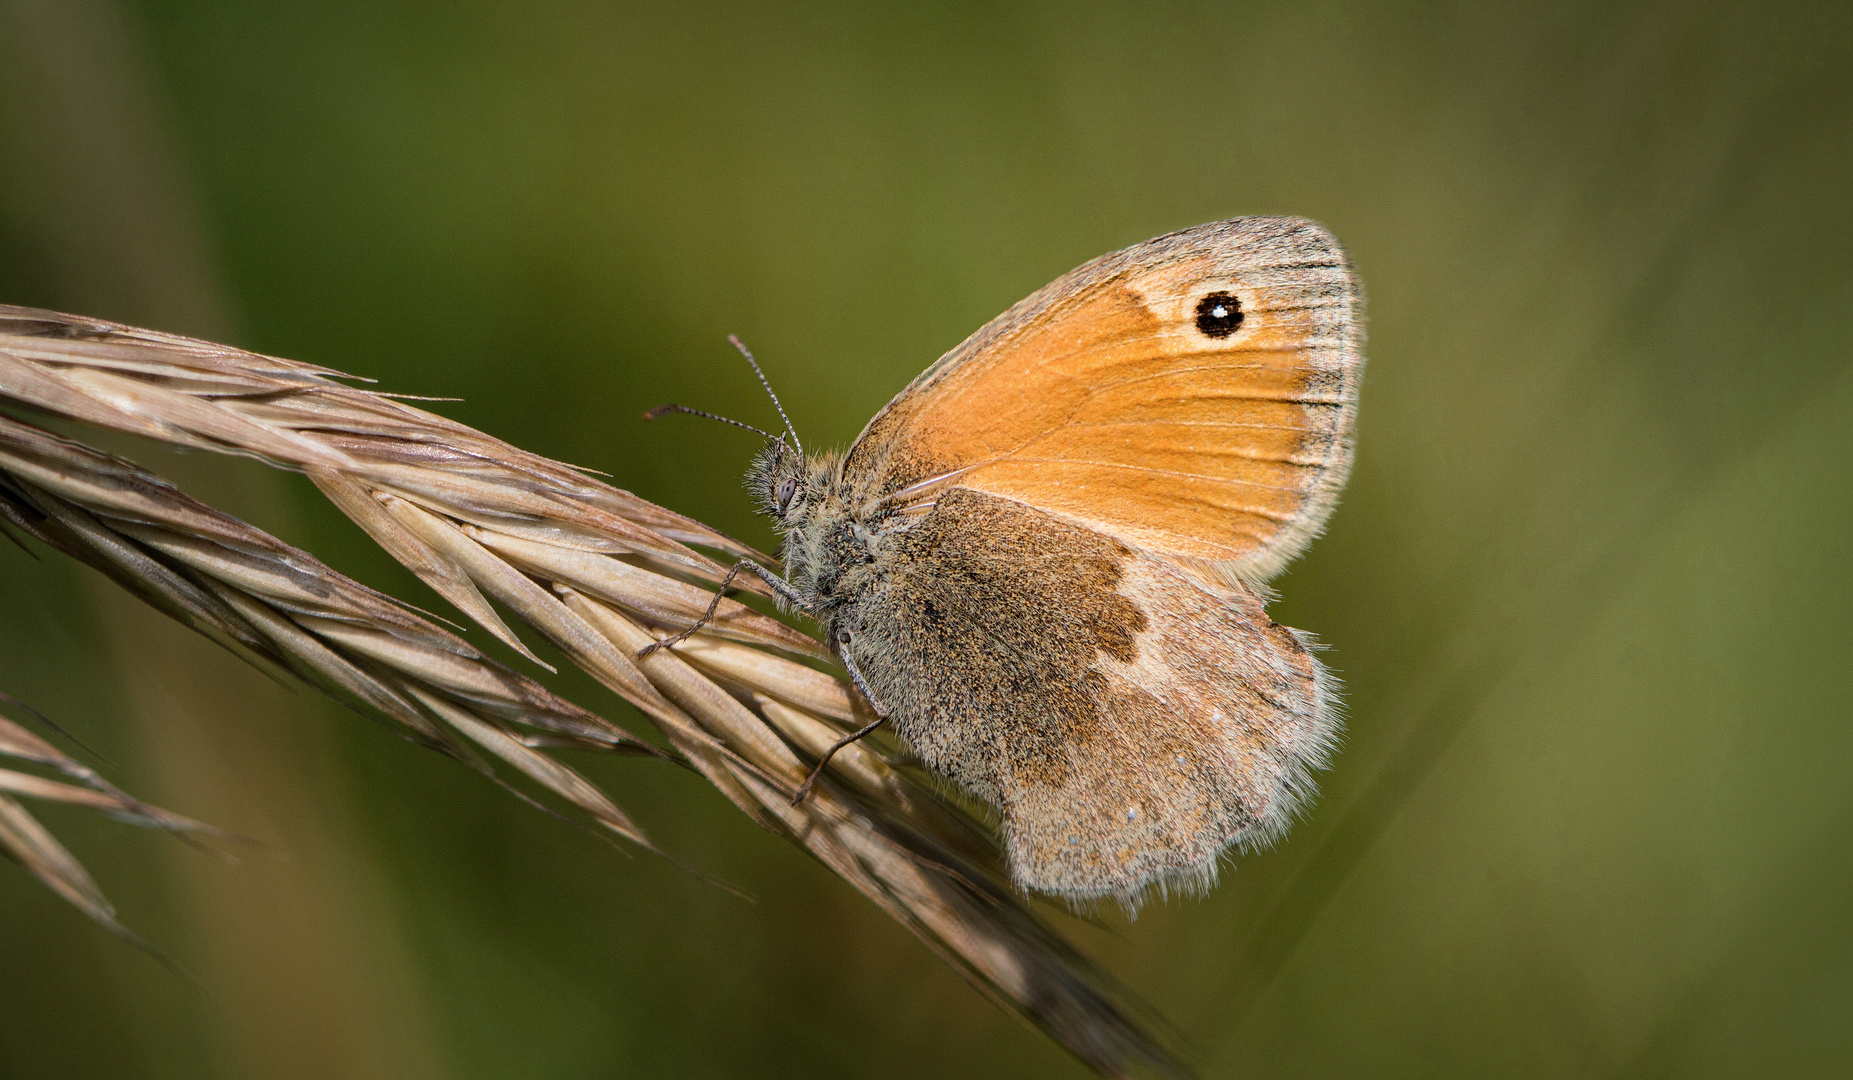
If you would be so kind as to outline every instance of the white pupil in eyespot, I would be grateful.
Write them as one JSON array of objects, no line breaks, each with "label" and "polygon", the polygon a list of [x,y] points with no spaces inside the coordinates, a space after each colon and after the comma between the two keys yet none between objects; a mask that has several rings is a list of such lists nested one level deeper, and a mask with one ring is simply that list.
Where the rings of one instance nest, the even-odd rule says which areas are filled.
[{"label": "white pupil in eyespot", "polygon": [[1228,317],[1228,308],[1224,305],[1218,304],[1212,308],[1212,315],[1216,318],[1221,319]]}]

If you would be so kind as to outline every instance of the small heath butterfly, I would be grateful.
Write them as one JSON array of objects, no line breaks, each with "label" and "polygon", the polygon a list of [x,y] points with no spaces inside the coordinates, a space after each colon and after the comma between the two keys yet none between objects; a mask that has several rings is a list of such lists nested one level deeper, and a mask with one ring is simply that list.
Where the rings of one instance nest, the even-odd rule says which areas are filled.
[{"label": "small heath butterfly", "polygon": [[1306,219],[1248,216],[1163,236],[1087,263],[1014,306],[929,367],[876,416],[846,453],[807,455],[788,425],[752,462],[748,484],[784,537],[784,572],[746,562],[789,606],[815,618],[876,717],[891,724],[925,766],[997,809],[1012,876],[1020,887],[1079,901],[1112,896],[1132,905],[1149,887],[1206,889],[1225,850],[1258,848],[1279,836],[1311,793],[1340,728],[1335,691],[1307,635],[1271,621],[1264,583],[1307,546],[1326,521],[1349,469],[1363,360],[1362,289],[1342,248],[1326,229]]}]

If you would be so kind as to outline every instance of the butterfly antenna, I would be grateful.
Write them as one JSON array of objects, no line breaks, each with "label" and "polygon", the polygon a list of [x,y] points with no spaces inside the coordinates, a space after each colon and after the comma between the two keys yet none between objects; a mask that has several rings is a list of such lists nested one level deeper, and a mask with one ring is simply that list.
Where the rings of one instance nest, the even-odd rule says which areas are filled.
[{"label": "butterfly antenna", "polygon": [[772,441],[783,441],[782,437],[773,434],[755,426],[713,413],[678,404],[666,404],[651,408],[642,415],[645,420],[652,420],[666,414],[677,413],[694,415],[752,431]]},{"label": "butterfly antenna", "polygon": [[801,442],[793,425],[760,366],[749,349],[737,335],[730,334],[727,339],[744,357],[752,368],[785,424],[793,445],[801,459],[804,455]]}]

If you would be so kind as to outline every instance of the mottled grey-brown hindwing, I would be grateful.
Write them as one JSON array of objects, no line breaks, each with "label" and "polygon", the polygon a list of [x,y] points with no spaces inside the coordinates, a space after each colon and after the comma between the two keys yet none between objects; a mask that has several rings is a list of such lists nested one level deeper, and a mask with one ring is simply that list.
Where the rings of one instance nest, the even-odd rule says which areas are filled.
[{"label": "mottled grey-brown hindwing", "polygon": [[1113,895],[1131,902],[1150,884],[1198,886],[1212,879],[1219,854],[1233,844],[1264,842],[1284,827],[1322,760],[1336,726],[1317,665],[1296,633],[1270,621],[1256,597],[1237,586],[1200,579],[1169,561],[1146,556],[1111,538],[1019,503],[963,488],[943,493],[931,513],[881,545],[882,580],[834,619],[834,629],[850,632],[852,656],[903,737],[926,764],[999,810],[1013,873],[1023,887],[1079,899]]}]

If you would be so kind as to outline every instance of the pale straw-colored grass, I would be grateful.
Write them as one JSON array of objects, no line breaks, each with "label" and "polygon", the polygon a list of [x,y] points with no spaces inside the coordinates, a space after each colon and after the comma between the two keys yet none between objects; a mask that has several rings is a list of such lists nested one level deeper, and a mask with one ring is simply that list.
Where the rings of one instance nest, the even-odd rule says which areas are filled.
[{"label": "pale straw-colored grass", "polygon": [[[1008,884],[994,839],[936,790],[865,742],[846,747],[799,806],[790,801],[824,748],[867,718],[844,682],[800,661],[829,656],[811,636],[728,598],[700,634],[638,660],[642,648],[688,626],[707,609],[730,559],[753,552],[721,534],[589,476],[383,394],[345,384],[337,371],[185,338],[48,312],[0,306],[0,402],[182,446],[250,456],[307,474],[333,503],[465,615],[538,664],[492,600],[649,718],[669,744],[667,752],[558,697],[424,618],[253,527],[208,508],[133,465],[0,413],[0,512],[19,530],[92,565],[152,604],[281,678],[295,677],[488,773],[495,759],[600,826],[646,847],[648,836],[610,797],[544,750],[564,746],[669,756],[690,765],[749,817],[811,854],[894,917],[993,1000],[1039,1027],[1102,1074],[1182,1070],[1144,1017],[1106,976],[1047,927]],[[85,788],[0,770],[0,847],[109,926],[115,918],[80,865],[3,792],[64,798],[181,831],[198,825],[134,801],[14,724],[0,730],[0,750],[81,778]]]}]

